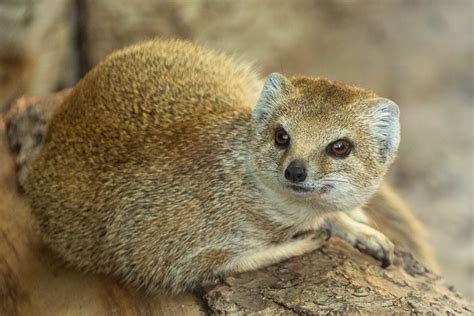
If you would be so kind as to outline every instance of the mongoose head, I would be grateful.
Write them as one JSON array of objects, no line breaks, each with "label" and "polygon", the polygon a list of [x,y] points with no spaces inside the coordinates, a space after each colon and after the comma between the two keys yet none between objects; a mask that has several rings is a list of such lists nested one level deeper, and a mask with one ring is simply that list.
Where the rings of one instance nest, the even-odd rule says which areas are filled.
[{"label": "mongoose head", "polygon": [[393,161],[399,145],[399,110],[396,104],[371,92],[350,85],[319,78],[299,77],[287,78],[280,74],[274,73],[268,77],[252,114],[252,140],[251,163],[254,174],[266,189],[285,201],[308,203],[323,212],[351,210],[363,204],[377,189],[389,165]]}]

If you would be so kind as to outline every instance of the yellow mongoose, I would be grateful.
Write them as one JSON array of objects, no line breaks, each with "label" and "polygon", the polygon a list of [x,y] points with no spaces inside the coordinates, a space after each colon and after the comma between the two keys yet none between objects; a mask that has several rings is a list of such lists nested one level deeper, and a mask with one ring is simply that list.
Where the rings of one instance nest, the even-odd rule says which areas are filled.
[{"label": "yellow mongoose", "polygon": [[[44,242],[68,263],[83,270],[113,275],[125,282],[149,290],[184,291],[232,273],[256,269],[314,250],[322,244],[316,230],[324,224],[334,234],[388,265],[393,251],[393,244],[385,235],[366,224],[368,220],[361,208],[378,189],[389,164],[393,161],[399,142],[398,106],[391,101],[359,88],[319,78],[299,77],[288,78],[276,73],[270,75],[263,84],[250,68],[212,51],[182,41],[152,41],[124,49],[109,56],[80,81],[53,116],[49,124],[43,147],[27,173],[24,186],[40,225]],[[401,214],[391,214],[392,218],[413,221],[406,229],[419,229],[417,223],[405,209]],[[383,188],[372,205],[389,206],[387,188]],[[423,246],[415,239],[404,243],[423,258]],[[400,209],[392,206],[381,213]]]}]

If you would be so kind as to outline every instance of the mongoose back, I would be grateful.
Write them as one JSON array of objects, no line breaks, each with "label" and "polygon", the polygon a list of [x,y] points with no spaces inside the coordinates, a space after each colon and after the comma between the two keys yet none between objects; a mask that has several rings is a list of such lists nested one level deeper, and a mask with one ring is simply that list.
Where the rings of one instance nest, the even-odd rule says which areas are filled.
[{"label": "mongoose back", "polygon": [[333,233],[388,265],[393,251],[393,244],[383,234],[367,225],[367,218],[360,207],[376,192],[389,165],[393,160],[399,144],[398,106],[394,103],[367,90],[320,78],[290,77],[275,73],[262,82],[250,68],[225,56],[189,43],[178,41],[151,41],[124,49],[109,56],[81,80],[51,119],[42,149],[32,164],[23,185],[40,224],[43,241],[69,264],[87,271],[114,275],[126,283],[152,291],[182,292],[232,273],[256,269],[314,250],[322,244],[316,231],[324,225]]}]

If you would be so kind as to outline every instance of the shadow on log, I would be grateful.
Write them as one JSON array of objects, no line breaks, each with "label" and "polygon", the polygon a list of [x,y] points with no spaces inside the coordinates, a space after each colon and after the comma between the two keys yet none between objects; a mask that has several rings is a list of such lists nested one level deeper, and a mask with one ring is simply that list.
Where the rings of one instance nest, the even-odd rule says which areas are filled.
[{"label": "shadow on log", "polygon": [[[446,286],[442,278],[431,272],[406,252],[398,251],[393,265],[387,269],[380,268],[377,262],[359,252],[340,240],[332,239],[321,249],[305,256],[291,259],[285,262],[257,271],[229,277],[217,285],[205,288],[194,294],[149,297],[142,293],[126,288],[104,276],[84,274],[61,266],[53,260],[41,246],[36,225],[25,198],[16,192],[15,163],[9,153],[4,126],[0,133],[0,315],[180,315],[229,314],[324,314],[332,313],[347,314],[409,314],[472,314],[472,305],[450,287]],[[56,96],[43,99],[33,98],[22,99],[24,106],[16,109],[21,112],[30,107],[29,114],[17,128],[25,128],[25,134],[34,129],[43,130],[48,115],[43,112],[57,105],[61,97]],[[35,152],[34,141],[30,151]],[[31,157],[25,157],[25,166]],[[23,171],[19,169],[20,180]]]}]

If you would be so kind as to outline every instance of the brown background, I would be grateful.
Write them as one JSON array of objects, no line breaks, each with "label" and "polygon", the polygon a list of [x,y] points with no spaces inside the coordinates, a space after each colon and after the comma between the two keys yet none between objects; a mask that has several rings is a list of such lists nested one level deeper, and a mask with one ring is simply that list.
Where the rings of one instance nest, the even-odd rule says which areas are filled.
[{"label": "brown background", "polygon": [[23,94],[43,94],[73,85],[82,75],[111,51],[141,40],[157,36],[189,38],[255,62],[263,76],[275,70],[286,74],[301,74],[326,77],[363,86],[392,99],[400,105],[402,113],[402,141],[399,158],[388,176],[429,230],[445,275],[449,281],[470,297],[474,296],[472,285],[474,268],[473,201],[473,22],[474,2],[467,0],[444,1],[440,0],[401,1],[389,0],[341,1],[280,0],[274,1],[213,1],[94,0],[73,1],[59,0],[0,0],[0,113],[6,110],[12,99]]}]

